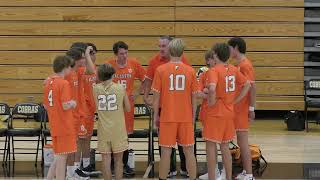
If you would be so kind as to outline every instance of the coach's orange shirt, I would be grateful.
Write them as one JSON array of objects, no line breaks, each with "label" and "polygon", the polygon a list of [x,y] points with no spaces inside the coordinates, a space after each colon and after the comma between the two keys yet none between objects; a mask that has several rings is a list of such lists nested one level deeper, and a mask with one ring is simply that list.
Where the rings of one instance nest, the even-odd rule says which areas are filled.
[{"label": "coach's orange shirt", "polygon": [[[236,66],[241,73],[242,74],[252,83],[254,83],[255,79],[255,76],[254,69],[250,60],[246,58],[245,58],[237,65]],[[235,112],[240,112],[244,109],[248,110],[250,103],[250,93],[248,92],[246,96],[237,104],[235,104]],[[240,88],[236,87],[236,93],[237,95],[240,94],[241,90]]]},{"label": "coach's orange shirt", "polygon": [[[146,78],[151,79],[149,80],[153,80],[155,72],[156,69],[160,66],[164,64],[169,62],[170,60],[171,59],[162,58],[159,53],[151,59],[148,66],[146,74]],[[183,54],[182,57],[181,61],[186,64],[189,65],[187,61],[187,60]]]},{"label": "coach's orange shirt", "polygon": [[113,59],[106,62],[110,64],[115,68],[116,72],[113,77],[113,82],[123,85],[123,86],[126,90],[128,96],[131,96],[133,93],[134,85],[134,81],[136,78],[140,80],[140,81],[144,81],[145,77],[145,70],[137,60],[133,58],[128,58],[127,63],[127,64],[124,68],[120,68],[117,63],[115,59]]},{"label": "coach's orange shirt", "polygon": [[84,93],[83,86],[80,81],[81,77],[84,73],[86,68],[82,67],[80,68],[79,68],[77,72],[73,70],[71,70],[70,74],[64,78],[70,83],[71,91],[71,95],[72,99],[76,101],[77,105],[73,112],[75,118],[78,119],[81,117],[79,116],[83,116],[83,105],[80,103],[83,103],[84,96],[83,93]]},{"label": "coach's orange shirt", "polygon": [[196,93],[198,90],[198,84],[195,73],[194,69],[190,66],[180,62],[180,63],[169,62],[157,68],[155,74],[152,86],[152,90],[156,92],[160,93],[161,105],[160,103],[161,111],[160,118],[160,122],[192,122],[192,93]]},{"label": "coach's orange shirt", "polygon": [[72,100],[71,91],[70,87],[69,82],[65,80],[61,77],[54,76],[47,80],[44,88],[44,92],[43,101],[45,106],[48,113],[51,136],[63,136],[74,135],[74,131],[73,122],[74,122],[72,110],[64,110],[62,104],[71,100]]},{"label": "coach's orange shirt", "polygon": [[93,85],[96,83],[97,77],[96,73],[89,75],[85,74],[83,75],[81,80],[83,84],[84,90],[85,103],[84,112],[86,115],[90,116],[94,115],[94,114],[96,110],[95,101],[93,95]]},{"label": "coach's orange shirt", "polygon": [[233,103],[236,96],[236,88],[240,88],[246,83],[247,79],[240,72],[235,66],[228,64],[218,64],[214,67],[210,69],[209,69],[207,73],[208,85],[215,84],[216,86],[216,100],[217,100],[215,105],[211,107],[208,107],[208,110],[207,115],[210,116],[223,116],[226,110],[233,112],[234,108],[234,104]]}]

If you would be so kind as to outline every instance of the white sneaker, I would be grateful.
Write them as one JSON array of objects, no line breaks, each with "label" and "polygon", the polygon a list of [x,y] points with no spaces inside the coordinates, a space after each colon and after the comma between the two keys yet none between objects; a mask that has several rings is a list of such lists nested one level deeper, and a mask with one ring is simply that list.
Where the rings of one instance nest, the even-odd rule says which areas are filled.
[{"label": "white sneaker", "polygon": [[234,179],[241,180],[255,180],[252,174],[246,174],[246,171],[244,170],[243,169],[242,173],[238,174],[238,176]]},{"label": "white sneaker", "polygon": [[[216,166],[216,168],[215,177],[216,175],[215,179],[218,180],[222,180],[222,177],[220,173],[220,171]],[[208,174],[207,172],[206,174],[204,174],[200,176],[199,175],[199,179],[205,180],[209,179]]]},{"label": "white sneaker", "polygon": [[177,171],[172,171],[174,172],[169,172],[167,177],[170,178],[172,178],[176,176],[177,175]]},{"label": "white sneaker", "polygon": [[226,172],[224,167],[221,171],[221,178],[222,180],[226,180],[227,179],[226,176]]}]

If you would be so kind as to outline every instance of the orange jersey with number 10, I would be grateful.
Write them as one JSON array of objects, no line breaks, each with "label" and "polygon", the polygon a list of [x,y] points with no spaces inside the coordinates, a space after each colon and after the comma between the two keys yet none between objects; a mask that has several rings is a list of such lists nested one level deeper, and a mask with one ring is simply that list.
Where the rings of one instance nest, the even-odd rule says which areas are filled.
[{"label": "orange jersey with number 10", "polygon": [[161,109],[160,120],[161,123],[166,122],[192,122],[192,93],[196,93],[198,90],[198,83],[196,77],[195,71],[192,67],[182,63],[183,62],[177,63],[170,62],[163,65],[159,66],[156,70],[152,86],[152,90],[156,92],[160,93],[160,105]]}]

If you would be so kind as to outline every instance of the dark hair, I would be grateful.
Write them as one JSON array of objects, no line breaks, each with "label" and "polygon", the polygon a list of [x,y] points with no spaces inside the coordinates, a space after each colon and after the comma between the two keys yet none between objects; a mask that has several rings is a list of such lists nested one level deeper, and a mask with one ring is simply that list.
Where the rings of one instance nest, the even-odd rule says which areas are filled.
[{"label": "dark hair", "polygon": [[228,42],[228,45],[234,47],[232,48],[238,47],[239,52],[243,54],[247,53],[246,52],[246,44],[245,40],[240,37],[233,37],[235,38],[231,38]]},{"label": "dark hair", "polygon": [[112,66],[112,65],[107,63],[107,64],[100,65],[98,68],[98,72],[97,70],[99,80],[102,81],[110,80],[115,72],[115,70]]},{"label": "dark hair", "polygon": [[97,48],[95,44],[89,42],[88,44],[87,42],[87,46],[92,46],[94,51],[98,52]]},{"label": "dark hair", "polygon": [[53,70],[55,73],[59,73],[63,71],[63,69],[68,68],[70,65],[72,60],[69,56],[63,55],[59,55],[61,56],[56,56],[53,62]]},{"label": "dark hair", "polygon": [[172,37],[168,35],[162,35],[164,36],[160,36],[161,41],[162,40],[165,39],[169,41],[173,40],[173,37]]},{"label": "dark hair", "polygon": [[212,58],[213,53],[212,49],[210,49],[206,51],[205,54],[205,60],[207,61],[211,58]]},{"label": "dark hair", "polygon": [[83,58],[83,54],[84,52],[79,48],[71,48],[71,49],[67,51],[66,55],[70,56],[74,61],[77,61]]},{"label": "dark hair", "polygon": [[113,44],[113,50],[114,54],[117,54],[120,48],[122,48],[126,50],[128,50],[128,46],[125,42],[121,41],[119,41]]},{"label": "dark hair", "polygon": [[81,42],[76,42],[72,44],[70,48],[71,49],[76,48],[80,49],[84,54],[88,45],[87,43]]},{"label": "dark hair", "polygon": [[214,45],[212,49],[214,54],[216,54],[216,55],[219,59],[219,60],[223,62],[227,62],[230,56],[230,50],[229,46],[225,43],[218,43]]}]

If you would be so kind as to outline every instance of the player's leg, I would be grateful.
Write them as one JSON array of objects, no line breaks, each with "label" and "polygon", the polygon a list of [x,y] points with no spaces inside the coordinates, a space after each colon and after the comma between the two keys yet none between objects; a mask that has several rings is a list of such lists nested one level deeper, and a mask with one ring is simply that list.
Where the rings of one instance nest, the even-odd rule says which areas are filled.
[{"label": "player's leg", "polygon": [[216,144],[215,142],[209,141],[207,139],[206,143],[206,147],[207,161],[207,167],[208,175],[209,179],[214,179],[216,178],[216,174],[214,173],[216,173],[215,168],[216,170],[216,164],[217,160],[216,158],[216,154],[215,152],[217,151]]},{"label": "player's leg", "polygon": [[226,179],[231,179],[232,177],[232,161],[231,154],[229,148],[229,142],[225,142],[227,143],[221,143],[220,145],[220,149],[222,153],[222,157],[223,163],[226,173]]},{"label": "player's leg", "polygon": [[252,161],[251,154],[249,149],[248,136],[248,131],[237,131],[237,142],[241,150],[241,160],[243,164],[243,167],[246,172],[246,174],[252,175]]},{"label": "player's leg", "polygon": [[56,157],[55,157],[53,162],[52,162],[48,171],[47,178],[49,180],[53,180],[55,178],[56,174],[56,161],[57,161]]},{"label": "player's leg", "polygon": [[[125,115],[125,120],[127,133],[128,135],[133,134],[134,128],[134,101],[132,100],[130,100],[130,104],[131,108],[130,112],[126,112]],[[133,176],[135,174],[134,169],[130,168],[128,165],[129,153],[128,149],[122,153],[123,155],[122,162],[123,160],[123,173],[127,176]]]},{"label": "player's leg", "polygon": [[183,146],[183,150],[185,155],[186,161],[186,168],[189,174],[189,179],[193,180],[196,179],[197,174],[196,171],[197,167],[196,169],[197,164],[196,166],[196,160],[194,154],[194,149],[193,145],[191,146]]},{"label": "player's leg", "polygon": [[122,160],[123,156],[123,152],[117,152],[119,153],[114,153],[115,169],[115,179],[118,180],[122,179],[123,171],[123,162]]},{"label": "player's leg", "polygon": [[170,167],[170,158],[172,151],[172,146],[173,148],[176,144],[177,136],[177,132],[178,128],[177,123],[161,123],[160,121],[159,134],[159,144],[161,147],[161,156],[159,166],[159,178],[162,179],[167,179]]},{"label": "player's leg", "polygon": [[62,154],[60,155],[55,155],[56,163],[56,179],[59,180],[64,180],[66,176],[65,171],[66,164],[67,158],[67,154]]},{"label": "player's leg", "polygon": [[102,157],[102,167],[103,179],[107,180],[111,180],[112,179],[111,166],[111,153],[101,153]]},{"label": "player's leg", "polygon": [[195,155],[194,154],[194,130],[193,123],[178,123],[178,136],[177,138],[178,144],[182,146],[183,148],[183,152],[185,156],[186,162],[186,167],[187,171],[189,174],[189,179],[196,179],[197,174],[196,171],[197,168]]}]

